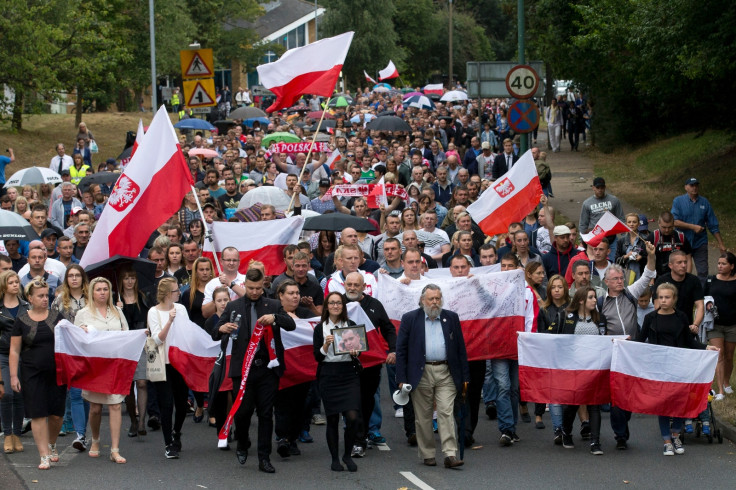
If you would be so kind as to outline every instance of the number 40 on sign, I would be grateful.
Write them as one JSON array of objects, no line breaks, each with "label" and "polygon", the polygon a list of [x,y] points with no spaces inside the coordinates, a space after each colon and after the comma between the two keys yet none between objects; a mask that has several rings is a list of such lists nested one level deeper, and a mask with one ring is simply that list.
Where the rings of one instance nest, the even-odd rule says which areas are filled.
[{"label": "number 40 on sign", "polygon": [[506,86],[509,93],[512,97],[519,99],[524,99],[531,98],[537,91],[540,83],[538,74],[530,65],[517,65],[510,70],[506,78]]}]

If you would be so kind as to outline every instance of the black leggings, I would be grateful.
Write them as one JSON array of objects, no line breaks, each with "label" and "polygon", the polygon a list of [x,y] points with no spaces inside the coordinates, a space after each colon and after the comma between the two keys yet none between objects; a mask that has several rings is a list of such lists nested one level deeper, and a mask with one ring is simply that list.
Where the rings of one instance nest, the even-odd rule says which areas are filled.
[{"label": "black leggings", "polygon": [[[591,432],[591,442],[599,442],[600,438],[601,416],[600,405],[588,405],[587,407]],[[573,405],[563,405],[563,432],[571,436],[572,432],[573,423],[577,415],[579,406]]]},{"label": "black leggings", "polygon": [[[345,419],[344,442],[345,440],[344,458],[350,458],[352,449],[355,444],[357,430],[358,430],[358,410],[349,410],[342,413]],[[326,437],[327,443],[333,462],[339,462],[338,449],[338,427],[340,418],[340,414],[333,414],[326,417]]]},{"label": "black leggings", "polygon": [[[170,445],[172,441],[172,430],[176,433],[180,433],[185,419],[188,413],[188,393],[189,389],[180,373],[172,365],[166,364],[166,381],[151,383],[156,393],[161,414],[161,420],[163,436],[166,446]],[[173,415],[174,409],[176,410],[176,416]]]}]

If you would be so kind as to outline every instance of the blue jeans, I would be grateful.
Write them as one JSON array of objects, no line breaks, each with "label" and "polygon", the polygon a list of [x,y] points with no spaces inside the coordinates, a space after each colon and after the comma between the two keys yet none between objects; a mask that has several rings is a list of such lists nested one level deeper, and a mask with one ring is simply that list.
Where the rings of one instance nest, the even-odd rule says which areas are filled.
[{"label": "blue jeans", "polygon": [[[679,434],[682,428],[684,419],[675,417],[672,418],[668,416],[658,416],[659,427],[663,440],[672,440],[672,434],[675,433]],[[670,419],[672,420],[671,427],[670,426]]]},{"label": "blue jeans", "polygon": [[519,405],[520,399],[518,361],[507,359],[495,359],[491,361],[493,373],[493,377],[497,386],[497,393],[496,404],[499,430],[502,432],[506,431],[515,432],[515,428],[519,417]]},{"label": "blue jeans", "polygon": [[483,388],[483,401],[486,405],[491,402],[495,402],[497,397],[497,389],[495,381],[493,377],[493,373],[491,361],[489,359],[486,363],[486,370],[484,383]]},{"label": "blue jeans", "polygon": [[622,409],[612,405],[610,411],[610,419],[611,427],[617,440],[620,439],[629,440],[629,435],[628,422],[631,417],[631,412]]},{"label": "blue jeans", "polygon": [[4,383],[5,393],[2,399],[0,399],[0,417],[2,420],[2,431],[7,435],[15,435],[20,436],[21,434],[24,415],[24,407],[22,393],[16,393],[11,388],[9,364],[9,356],[4,354],[0,354],[0,365],[1,377]]},{"label": "blue jeans", "polygon": [[374,396],[375,403],[373,412],[370,416],[369,423],[369,433],[380,433],[382,425],[382,412],[380,404],[380,384]]},{"label": "blue jeans", "polygon": [[553,430],[562,429],[563,421],[563,405],[557,404],[548,404],[549,409],[551,418],[553,425]]},{"label": "blue jeans", "polygon": [[82,389],[70,387],[68,391],[71,404],[71,417],[75,432],[80,435],[86,435],[86,428],[89,417],[89,412],[90,406],[88,402],[82,398]]}]

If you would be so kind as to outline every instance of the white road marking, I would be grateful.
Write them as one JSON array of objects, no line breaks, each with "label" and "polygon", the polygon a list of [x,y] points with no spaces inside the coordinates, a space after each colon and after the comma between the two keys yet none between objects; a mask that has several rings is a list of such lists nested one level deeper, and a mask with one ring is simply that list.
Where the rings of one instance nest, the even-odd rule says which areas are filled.
[{"label": "white road marking", "polygon": [[377,445],[374,447],[377,447],[379,451],[389,451],[391,450],[389,446],[385,444],[381,445]]},{"label": "white road marking", "polygon": [[400,472],[400,474],[422,490],[434,490],[433,488],[424,482],[411,472],[406,471]]}]

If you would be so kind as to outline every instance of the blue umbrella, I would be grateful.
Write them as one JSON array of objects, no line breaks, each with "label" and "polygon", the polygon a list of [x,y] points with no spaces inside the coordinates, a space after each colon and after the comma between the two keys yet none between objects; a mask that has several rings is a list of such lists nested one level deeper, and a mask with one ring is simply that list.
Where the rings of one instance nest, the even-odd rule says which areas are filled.
[{"label": "blue umbrella", "polygon": [[243,124],[247,126],[248,127],[253,127],[254,123],[258,122],[262,125],[268,125],[270,121],[269,120],[268,118],[264,117],[256,117],[254,118],[250,118],[243,121]]},{"label": "blue umbrella", "polygon": [[[367,122],[371,122],[369,121],[373,120],[376,116],[373,114],[368,113],[364,115],[364,120]],[[351,123],[359,123],[360,119],[359,115],[353,116],[350,120]]]},{"label": "blue umbrella", "polygon": [[404,108],[411,107],[421,109],[425,109],[434,110],[435,106],[433,102],[427,97],[423,95],[415,95],[408,98],[403,101]]},{"label": "blue umbrella", "polygon": [[217,128],[205,120],[201,119],[193,118],[188,118],[180,121],[174,125],[175,128],[180,129],[187,129],[202,130],[211,131],[217,129]]}]

